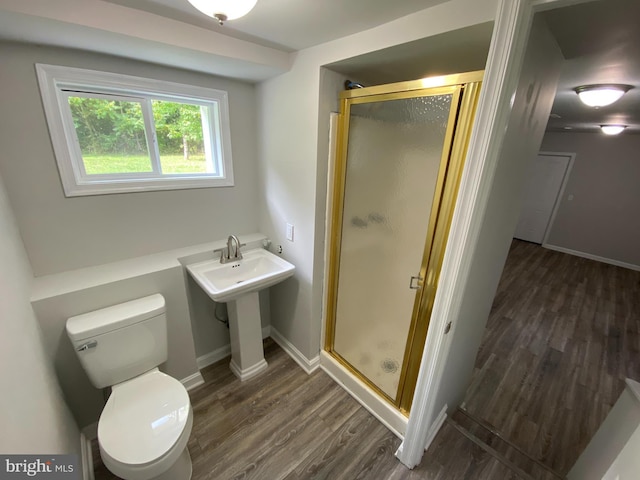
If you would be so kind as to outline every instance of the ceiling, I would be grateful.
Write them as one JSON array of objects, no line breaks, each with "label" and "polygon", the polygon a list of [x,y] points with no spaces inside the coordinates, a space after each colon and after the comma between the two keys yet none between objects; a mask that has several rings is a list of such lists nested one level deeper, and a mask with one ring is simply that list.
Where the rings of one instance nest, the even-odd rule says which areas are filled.
[{"label": "ceiling", "polygon": [[487,22],[402,44],[351,58],[326,66],[331,69],[349,76],[351,80],[370,85],[383,84],[417,79],[432,76],[437,76],[485,69],[494,22]]},{"label": "ceiling", "polygon": [[[625,133],[640,133],[640,29],[637,24],[640,17],[640,0],[600,0],[549,11],[541,14],[555,37],[566,60],[547,129],[553,131],[597,132],[600,124],[619,123],[629,125]],[[620,83],[635,86],[617,102],[607,107],[593,108],[582,105],[573,89],[578,86],[599,83]]]},{"label": "ceiling", "polygon": [[[290,53],[365,30],[447,1],[439,0],[261,0],[247,16],[221,25],[196,10],[185,0],[32,0],[0,0],[0,39],[84,49],[251,81],[262,81],[287,71],[295,55]],[[636,27],[640,14],[640,0],[598,0],[540,13],[556,38],[566,60],[548,126],[549,131],[595,132],[603,123],[623,123],[630,126],[625,133],[640,133],[640,28]],[[330,65],[332,69],[350,75],[353,80],[370,84],[391,82],[484,68],[493,24],[488,23],[431,37],[352,58]],[[576,86],[594,83],[625,83],[635,87],[611,106],[595,109],[582,106],[573,90]]]},{"label": "ceiling", "polygon": [[253,82],[261,82],[290,70],[297,51],[342,38],[368,30],[450,1],[440,0],[258,0],[256,7],[245,17],[227,22],[222,26],[197,10],[186,0],[0,0],[0,40],[90,51]]},{"label": "ceiling", "polygon": [[380,0],[260,0],[249,14],[239,19],[226,22],[224,26],[219,26],[217,21],[199,12],[186,0],[103,0],[105,1],[152,13],[177,20],[258,44],[291,52],[303,49],[375,27],[393,20],[442,3],[449,0],[402,0],[398,1]]}]

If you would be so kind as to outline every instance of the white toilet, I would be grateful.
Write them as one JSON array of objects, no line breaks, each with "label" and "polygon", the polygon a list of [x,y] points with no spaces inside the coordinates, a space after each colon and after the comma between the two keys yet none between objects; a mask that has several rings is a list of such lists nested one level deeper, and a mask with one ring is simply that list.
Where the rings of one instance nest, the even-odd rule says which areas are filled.
[{"label": "white toilet", "polygon": [[112,386],[112,392],[101,414],[98,425],[98,439],[103,463],[113,473],[124,480],[189,480],[193,471],[187,444],[192,429],[193,415],[187,391],[179,381],[159,371],[157,367],[167,360],[167,334],[164,296],[158,294],[149,296],[67,319],[66,329],[82,365],[94,386],[98,388]]}]

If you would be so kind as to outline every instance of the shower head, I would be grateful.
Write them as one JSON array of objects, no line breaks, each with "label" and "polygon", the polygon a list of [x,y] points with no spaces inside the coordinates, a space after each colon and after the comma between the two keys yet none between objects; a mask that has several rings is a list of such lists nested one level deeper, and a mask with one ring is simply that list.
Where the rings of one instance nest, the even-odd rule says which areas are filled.
[{"label": "shower head", "polygon": [[361,88],[365,88],[364,85],[363,85],[359,83],[353,82],[350,80],[346,80],[344,84],[346,90],[347,89],[348,90]]}]

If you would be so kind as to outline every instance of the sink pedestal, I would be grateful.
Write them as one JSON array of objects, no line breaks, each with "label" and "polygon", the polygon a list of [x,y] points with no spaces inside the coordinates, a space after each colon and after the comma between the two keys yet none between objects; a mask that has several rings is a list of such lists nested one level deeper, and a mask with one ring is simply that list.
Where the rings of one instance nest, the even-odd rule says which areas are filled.
[{"label": "sink pedestal", "polygon": [[229,325],[232,357],[230,368],[240,380],[247,380],[267,368],[267,363],[264,358],[259,300],[259,292],[292,276],[295,270],[295,266],[262,248],[245,251],[242,257],[223,263],[217,259],[211,259],[185,266],[191,276],[214,302],[227,302],[229,317]]},{"label": "sink pedestal", "polygon": [[264,358],[259,300],[259,292],[252,292],[240,296],[227,303],[232,358],[230,364],[230,370],[242,381],[252,378],[267,368],[268,365]]}]

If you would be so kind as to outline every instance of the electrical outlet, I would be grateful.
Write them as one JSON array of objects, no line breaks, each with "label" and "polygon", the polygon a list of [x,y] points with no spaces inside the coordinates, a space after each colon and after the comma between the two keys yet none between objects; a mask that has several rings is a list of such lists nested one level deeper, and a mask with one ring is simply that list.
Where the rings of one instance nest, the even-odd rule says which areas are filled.
[{"label": "electrical outlet", "polygon": [[276,250],[276,251],[278,254],[282,254],[283,250],[282,246],[281,245],[277,245]]},{"label": "electrical outlet", "polygon": [[286,226],[286,239],[292,242],[293,242],[294,238],[294,226],[291,224],[287,223]]}]

